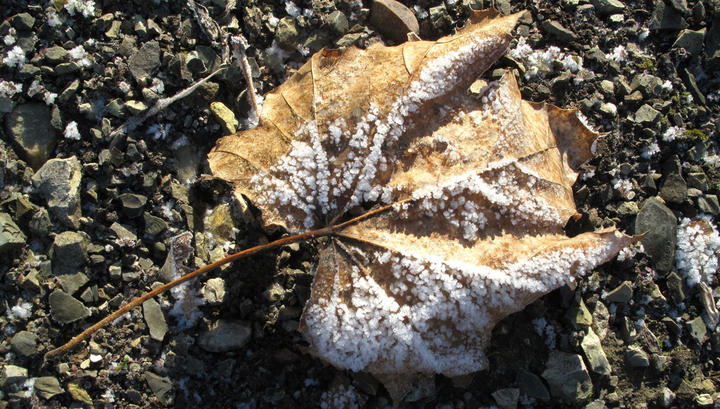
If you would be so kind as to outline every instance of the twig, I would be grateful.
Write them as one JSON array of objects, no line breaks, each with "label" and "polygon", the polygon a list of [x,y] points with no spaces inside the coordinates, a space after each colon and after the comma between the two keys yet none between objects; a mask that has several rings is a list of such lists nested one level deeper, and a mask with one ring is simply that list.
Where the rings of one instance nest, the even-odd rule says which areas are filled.
[{"label": "twig", "polygon": [[329,227],[313,231],[284,238],[268,244],[258,246],[233,254],[213,263],[189,273],[146,294],[134,300],[118,310],[104,318],[72,339],[62,346],[46,353],[44,359],[46,360],[66,354],[84,340],[89,337],[95,332],[143,303],[151,298],[187,281],[228,263],[262,252],[298,242],[331,235],[334,233],[334,228]]},{"label": "twig", "polygon": [[189,95],[198,88],[222,70],[228,67],[226,65],[221,65],[218,69],[206,77],[194,83],[189,87],[181,91],[170,97],[163,98],[157,101],[153,107],[139,115],[129,119],[122,125],[111,132],[109,137],[112,138],[119,133],[126,132],[134,129],[150,117],[162,111],[175,102]]},{"label": "twig", "polygon": [[251,105],[252,111],[249,116],[248,121],[251,129],[258,125],[261,113],[259,105],[257,101],[256,92],[253,84],[251,68],[246,55],[245,51],[249,46],[246,39],[241,35],[232,37],[233,47],[233,54],[244,75],[247,86],[247,93],[248,101]]},{"label": "twig", "polygon": [[[95,332],[131,310],[139,306],[149,299],[183,283],[221,266],[249,256],[290,244],[323,237],[345,236],[340,233],[341,229],[391,209],[396,205],[408,202],[413,199],[406,199],[367,212],[343,223],[305,233],[295,235],[281,239],[271,243],[250,248],[234,254],[189,273],[158,288],[136,299],[93,325],[63,345],[46,353],[44,357],[45,361],[52,358],[64,355],[74,348],[81,342],[89,337]],[[339,219],[335,217],[333,224]]]}]

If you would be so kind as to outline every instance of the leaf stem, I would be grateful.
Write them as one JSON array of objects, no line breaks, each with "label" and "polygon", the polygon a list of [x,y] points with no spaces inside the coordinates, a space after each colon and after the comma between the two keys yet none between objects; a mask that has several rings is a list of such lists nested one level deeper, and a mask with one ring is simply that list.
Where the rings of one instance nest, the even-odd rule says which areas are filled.
[{"label": "leaf stem", "polygon": [[123,307],[104,318],[73,338],[65,344],[46,353],[44,357],[46,361],[51,358],[62,356],[67,353],[98,330],[140,305],[151,298],[196,277],[221,266],[246,257],[254,255],[261,252],[273,249],[294,243],[327,236],[334,234],[335,228],[329,227],[312,231],[283,238],[271,243],[250,248],[231,255],[187,274],[156,289],[132,301]]},{"label": "leaf stem", "polygon": [[231,255],[182,276],[134,300],[96,323],[63,345],[46,353],[44,357],[45,361],[66,354],[94,333],[151,298],[183,283],[221,266],[249,256],[290,244],[323,237],[339,235],[339,230],[390,209],[395,205],[404,203],[413,199],[406,199],[367,212],[350,220],[337,225],[283,238],[274,242],[250,248]]}]

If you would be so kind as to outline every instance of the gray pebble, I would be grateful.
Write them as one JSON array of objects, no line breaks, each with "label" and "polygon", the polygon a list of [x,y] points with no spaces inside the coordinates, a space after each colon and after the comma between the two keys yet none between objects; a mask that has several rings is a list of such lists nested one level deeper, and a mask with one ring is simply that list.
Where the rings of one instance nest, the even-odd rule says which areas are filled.
[{"label": "gray pebble", "polygon": [[236,321],[218,320],[211,324],[209,330],[202,333],[198,336],[196,341],[199,347],[209,352],[226,352],[243,348],[250,340],[252,336],[252,328],[249,322],[243,321]]},{"label": "gray pebble", "polygon": [[630,345],[626,351],[626,355],[629,363],[631,367],[649,367],[650,363],[648,355],[640,346],[636,345]]},{"label": "gray pebble", "polygon": [[149,299],[143,303],[143,312],[144,318],[149,328],[151,338],[157,341],[162,341],[167,333],[168,327],[162,310],[159,304],[153,299]]},{"label": "gray pebble", "polygon": [[59,289],[58,289],[49,295],[49,301],[52,315],[55,320],[64,324],[70,323],[89,316],[91,315],[90,309],[86,308],[81,302],[70,295]]},{"label": "gray pebble", "polygon": [[0,213],[0,253],[6,252],[20,247],[24,246],[26,242],[26,237],[8,213]]},{"label": "gray pebble", "polygon": [[556,350],[551,350],[546,365],[546,370],[542,373],[542,377],[548,382],[553,396],[571,402],[588,398],[592,392],[592,381],[580,355],[561,352]]},{"label": "gray pebble", "polygon": [[67,159],[50,159],[33,175],[33,183],[40,191],[46,200],[50,211],[62,222],[67,226],[76,229],[80,228],[81,206],[80,198],[81,168],[79,160],[74,156]]},{"label": "gray pebble", "polygon": [[31,356],[37,353],[37,337],[32,333],[28,331],[21,331],[16,333],[11,340],[11,346],[14,351],[24,356]]},{"label": "gray pebble", "polygon": [[45,104],[31,103],[17,105],[7,117],[6,122],[9,135],[21,149],[23,157],[33,169],[40,169],[52,155],[59,136],[52,125],[52,119],[50,110]]}]

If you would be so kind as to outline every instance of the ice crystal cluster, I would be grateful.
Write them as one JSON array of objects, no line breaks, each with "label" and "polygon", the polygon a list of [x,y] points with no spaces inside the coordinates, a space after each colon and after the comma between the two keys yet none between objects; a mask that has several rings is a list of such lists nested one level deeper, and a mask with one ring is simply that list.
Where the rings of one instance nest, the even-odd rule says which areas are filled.
[{"label": "ice crystal cluster", "polygon": [[524,77],[529,80],[538,76],[543,77],[548,73],[555,72],[554,64],[558,64],[564,70],[569,70],[573,73],[577,73],[583,70],[583,61],[582,57],[572,55],[564,53],[557,46],[551,46],[544,50],[533,50],[524,37],[520,37],[515,48],[509,51],[510,56],[524,63],[527,67],[527,72]]},{"label": "ice crystal cluster", "polygon": [[710,217],[702,215],[695,220],[687,218],[682,219],[677,230],[677,248],[675,254],[676,269],[686,278],[688,285],[694,286],[702,282],[711,285],[718,268],[718,259],[716,254],[720,248],[720,236],[711,221]]},{"label": "ice crystal cluster", "polygon": [[385,209],[337,228],[320,253],[311,298],[306,304],[300,326],[316,355],[340,368],[372,372],[398,398],[414,373],[464,375],[487,367],[485,351],[493,326],[503,318],[617,254],[632,238],[611,230],[565,237],[562,229],[568,218],[576,214],[571,185],[577,179],[577,167],[592,156],[591,147],[598,135],[584,126],[576,112],[522,101],[516,80],[509,74],[485,87],[477,98],[466,95],[466,88],[507,49],[518,15],[499,17],[488,11],[475,14],[466,28],[437,42],[417,41],[392,48],[376,44],[365,50],[325,51],[317,54],[279,88],[267,95],[259,127],[223,138],[207,158],[214,175],[235,182],[236,192],[249,198],[261,209],[264,225],[300,233],[345,221],[374,207]]}]

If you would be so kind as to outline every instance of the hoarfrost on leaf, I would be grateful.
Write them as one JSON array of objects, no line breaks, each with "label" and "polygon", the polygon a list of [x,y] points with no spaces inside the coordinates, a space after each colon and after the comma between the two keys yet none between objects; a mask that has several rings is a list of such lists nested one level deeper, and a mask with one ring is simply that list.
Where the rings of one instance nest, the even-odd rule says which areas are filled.
[{"label": "hoarfrost on leaf", "polygon": [[495,11],[474,12],[467,26],[454,35],[434,42],[416,41],[389,48],[377,43],[364,50],[354,48],[319,51],[278,89],[267,94],[258,127],[222,138],[207,158],[214,175],[235,183],[236,194],[249,198],[262,212],[262,221],[268,230],[281,228],[296,234],[330,228],[329,239],[321,250],[311,294],[301,318],[301,329],[310,343],[310,351],[339,368],[371,372],[387,386],[397,401],[417,374],[464,375],[488,367],[485,352],[493,326],[503,318],[611,258],[635,239],[610,229],[568,238],[562,231],[568,219],[577,214],[571,189],[582,163],[592,157],[592,146],[598,135],[583,125],[576,111],[522,101],[516,80],[510,73],[488,85],[479,98],[468,96],[465,89],[507,49],[519,14],[502,17]]}]

